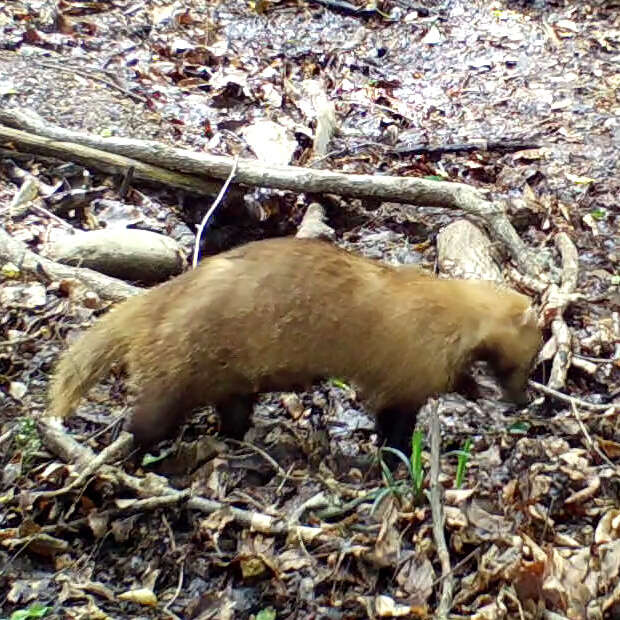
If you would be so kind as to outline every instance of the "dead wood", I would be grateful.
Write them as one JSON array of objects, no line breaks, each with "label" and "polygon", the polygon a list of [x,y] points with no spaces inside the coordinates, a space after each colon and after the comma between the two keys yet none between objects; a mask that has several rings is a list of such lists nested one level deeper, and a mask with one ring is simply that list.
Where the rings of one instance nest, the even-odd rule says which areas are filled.
[{"label": "dead wood", "polygon": [[448,225],[440,231],[437,237],[437,258],[439,271],[446,274],[452,278],[467,278],[488,280],[498,282],[503,282],[501,270],[492,255],[492,244],[488,236],[468,220],[460,219]]},{"label": "dead wood", "polygon": [[[510,222],[501,203],[488,201],[478,189],[458,183],[432,181],[427,179],[369,175],[351,175],[339,172],[305,169],[292,166],[270,167],[253,160],[240,160],[235,178],[238,184],[289,190],[294,192],[333,193],[350,197],[382,199],[424,207],[439,207],[457,209],[482,220],[494,239],[503,243],[519,268],[527,274],[545,278],[549,269],[548,261],[541,255],[530,251],[522,241]],[[154,141],[143,141],[125,138],[104,138],[64,129],[46,122],[34,114],[13,109],[0,111],[0,120],[10,126],[18,126],[30,133],[0,126],[0,139],[13,142],[17,147],[82,162],[101,168],[100,163],[115,171],[132,165],[136,166],[136,178],[147,178],[146,170],[161,183],[167,183],[169,178],[171,186],[185,185],[189,192],[200,179],[179,176],[169,170],[174,170],[187,174],[226,179],[230,173],[233,163],[231,158],[198,153],[165,145]],[[159,167],[148,168],[148,163]],[[120,160],[120,156],[131,159]]]},{"label": "dead wood", "polygon": [[0,263],[14,263],[21,271],[40,279],[48,280],[46,281],[73,279],[77,280],[89,289],[97,293],[100,298],[114,302],[121,301],[132,295],[139,293],[141,289],[128,284],[122,281],[99,273],[90,269],[66,266],[38,255],[27,247],[25,243],[13,238],[4,228],[0,227]]},{"label": "dead wood", "polygon": [[[50,498],[66,494],[75,489],[80,488],[86,484],[89,477],[99,471],[103,465],[128,455],[133,447],[133,437],[130,433],[122,432],[118,439],[112,444],[106,447],[96,455],[93,454],[91,458],[84,462],[82,468],[77,477],[64,487],[50,491],[39,492],[34,494],[37,498]],[[67,436],[65,433],[59,432],[55,436],[57,448],[60,446]],[[82,450],[80,454],[84,455]]]},{"label": "dead wood", "polygon": [[335,230],[325,223],[325,213],[323,207],[318,203],[311,203],[308,207],[300,224],[297,232],[295,236],[298,238],[323,238],[335,240]]},{"label": "dead wood", "polygon": [[43,252],[50,258],[66,265],[86,267],[116,278],[144,283],[155,283],[164,281],[182,272],[185,261],[182,250],[178,243],[168,236],[146,230],[125,228],[105,228],[64,236],[46,246]]},{"label": "dead wood", "polygon": [[511,267],[507,269],[509,277],[512,281],[520,286],[523,290],[542,295],[547,288],[548,284],[530,276],[522,274],[515,269]]},{"label": "dead wood", "polygon": [[566,233],[560,233],[554,238],[562,260],[562,275],[560,288],[552,284],[549,288],[546,306],[546,312],[553,315],[551,326],[552,335],[555,341],[555,354],[549,379],[547,386],[556,390],[563,388],[566,381],[566,377],[572,361],[571,333],[563,317],[564,311],[574,295],[577,284],[578,274],[578,254],[575,246]]},{"label": "dead wood", "polygon": [[433,536],[438,557],[440,562],[442,577],[442,585],[436,617],[440,619],[447,619],[452,605],[453,598],[454,580],[450,563],[450,557],[445,538],[444,529],[443,490],[439,481],[440,465],[441,437],[437,399],[432,399],[425,405],[431,409],[430,418],[431,458],[430,467],[430,492],[429,492],[433,526]]},{"label": "dead wood", "polygon": [[387,149],[387,152],[400,155],[416,155],[425,154],[431,156],[438,156],[446,154],[461,153],[469,153],[481,151],[485,151],[489,152],[493,151],[503,153],[540,148],[541,145],[532,141],[505,139],[493,141],[483,140],[472,141],[468,143],[460,143],[440,145],[433,145],[421,143],[415,144],[406,144]]},{"label": "dead wood", "polygon": [[561,401],[584,410],[603,412],[613,412],[620,409],[620,405],[612,403],[604,404],[592,403],[568,395],[564,393],[529,379],[528,383],[531,387],[540,392]]},{"label": "dead wood", "polygon": [[[220,183],[205,180],[195,176],[184,174],[114,153],[104,149],[100,150],[76,143],[44,137],[23,131],[0,125],[0,141],[12,143],[16,149],[30,153],[54,157],[66,161],[76,162],[88,168],[93,168],[109,174],[124,174],[130,168],[134,169],[133,178],[148,184],[170,187],[201,196],[213,196],[219,191]],[[155,156],[152,161],[158,161]]]},{"label": "dead wood", "polygon": [[329,144],[336,130],[336,116],[334,103],[328,98],[323,84],[318,80],[305,80],[301,86],[303,90],[309,97],[314,109],[316,122],[316,126],[314,134],[313,155],[318,158],[325,156],[328,150]]},{"label": "dead wood", "polygon": [[[115,442],[102,451],[99,455],[95,455],[90,448],[79,443],[70,435],[64,432],[58,425],[47,419],[40,419],[38,425],[43,444],[52,452],[68,462],[79,462],[79,472],[77,478],[65,486],[56,490],[29,494],[31,503],[39,497],[51,498],[72,492],[85,485],[91,476],[98,475],[115,485],[126,488],[137,494],[143,499],[125,500],[119,509],[102,513],[111,516],[116,516],[144,511],[150,511],[187,502],[187,508],[209,514],[218,511],[223,511],[230,515],[237,523],[253,530],[272,535],[287,535],[292,541],[315,542],[331,542],[340,546],[340,539],[331,534],[329,530],[337,526],[324,526],[316,527],[299,525],[267,514],[237,508],[223,503],[198,496],[192,496],[191,490],[178,491],[170,486],[165,477],[149,474],[142,479],[129,475],[120,468],[109,464],[127,455],[133,446],[133,436],[129,433],[123,432]],[[52,525],[51,530],[59,529]]]}]

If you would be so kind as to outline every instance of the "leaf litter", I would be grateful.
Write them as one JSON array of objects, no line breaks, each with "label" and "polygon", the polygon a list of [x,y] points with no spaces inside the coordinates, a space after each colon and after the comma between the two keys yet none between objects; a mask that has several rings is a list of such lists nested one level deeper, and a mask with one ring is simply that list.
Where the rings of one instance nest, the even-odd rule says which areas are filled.
[{"label": "leaf litter", "polygon": [[[239,2],[9,2],[0,7],[0,108],[30,108],[53,124],[101,135],[153,139],[212,153],[360,173],[443,178],[474,185],[505,201],[511,221],[529,248],[553,250],[557,233],[566,233],[578,249],[579,269],[575,295],[547,302],[547,324],[562,312],[571,338],[565,393],[604,407],[595,412],[539,392],[527,420],[504,409],[491,397],[473,402],[456,395],[440,399],[445,524],[455,588],[450,612],[457,618],[614,618],[620,613],[620,550],[618,386],[619,329],[618,300],[618,147],[620,13],[614,0],[527,2],[377,3],[377,10],[343,3]],[[242,444],[213,438],[209,412],[196,414],[175,447],[142,464],[126,457],[117,430],[127,403],[122,380],[114,377],[94,390],[69,425],[72,442],[31,421],[44,410],[48,376],[60,349],[98,314],[104,303],[76,282],[25,277],[19,263],[3,260],[0,281],[0,444],[3,466],[0,493],[0,607],[3,617],[297,618],[434,617],[442,581],[428,504],[408,494],[387,493],[375,503],[386,482],[367,458],[375,449],[371,423],[351,388],[335,380],[304,394],[265,395],[255,410],[255,424]],[[4,144],[0,171],[0,219],[5,230],[39,252],[60,224],[38,207],[14,215],[10,205],[29,174],[48,193],[82,189],[91,175],[105,194],[59,216],[78,229],[117,225],[142,228],[174,237],[191,255],[194,229],[208,206],[201,200],[163,188],[134,187],[124,196],[113,176],[10,152]],[[328,219],[340,244],[389,262],[435,264],[435,236],[459,215],[451,211],[324,196]],[[221,211],[206,235],[206,254],[255,238],[295,232],[304,202],[286,191],[266,189],[248,191],[240,204]],[[534,379],[546,382],[562,341],[550,339]],[[473,442],[462,489],[455,489],[456,455],[468,437]],[[321,125],[328,148],[319,156],[311,147]],[[477,150],[449,151],[454,144],[478,144]],[[321,84],[323,96],[307,84]]]}]

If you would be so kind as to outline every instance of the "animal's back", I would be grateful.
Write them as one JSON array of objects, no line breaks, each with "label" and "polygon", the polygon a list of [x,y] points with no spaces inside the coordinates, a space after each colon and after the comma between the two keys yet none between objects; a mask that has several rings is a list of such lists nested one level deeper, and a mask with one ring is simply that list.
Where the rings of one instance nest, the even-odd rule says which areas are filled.
[{"label": "animal's back", "polygon": [[170,384],[170,388],[178,382],[197,387],[214,399],[233,388],[253,392],[294,383],[307,384],[309,376],[320,376],[345,366],[351,357],[351,345],[361,352],[369,330],[381,321],[381,309],[373,301],[378,291],[384,289],[389,267],[353,255],[320,240],[278,239],[267,242],[255,242],[204,260],[195,272],[190,272],[151,292],[149,303],[144,305],[145,316],[131,332],[132,344],[128,356],[129,371],[141,377],[159,375],[159,380]]},{"label": "animal's back", "polygon": [[252,243],[203,261],[197,272],[177,278],[168,291],[161,287],[157,299],[145,306],[154,318],[146,322],[156,328],[136,335],[128,356],[130,371],[140,382],[147,379],[172,390],[180,388],[217,401],[232,392],[247,393],[305,387],[314,379],[331,376],[354,380],[375,406],[396,399],[415,408],[429,391],[442,391],[453,379],[446,370],[454,367],[461,347],[450,340],[464,329],[454,311],[450,282],[439,281],[415,270],[398,270],[377,261],[355,255],[322,241],[289,239]]}]

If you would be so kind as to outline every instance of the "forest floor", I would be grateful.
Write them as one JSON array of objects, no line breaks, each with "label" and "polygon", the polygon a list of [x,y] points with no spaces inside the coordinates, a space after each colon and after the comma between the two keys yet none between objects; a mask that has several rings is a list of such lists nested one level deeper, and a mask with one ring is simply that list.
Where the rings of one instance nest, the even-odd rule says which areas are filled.
[{"label": "forest floor", "polygon": [[[428,414],[418,417],[424,435],[422,493],[416,493],[403,465],[393,479],[363,458],[378,451],[372,421],[352,387],[333,380],[303,394],[266,394],[255,408],[254,425],[241,444],[218,437],[209,410],[195,413],[180,438],[161,445],[142,461],[104,448],[118,445],[120,422],[131,404],[120,377],[95,387],[59,436],[40,423],[53,364],[66,345],[111,305],[102,295],[75,294],[75,283],[25,270],[0,247],[0,618],[432,618],[448,607],[450,618],[620,618],[620,307],[619,303],[620,139],[620,5],[613,1],[555,1],[463,0],[418,4],[388,0],[355,13],[347,3],[256,0],[151,2],[18,0],[0,5],[0,111],[34,111],[49,125],[99,136],[154,140],[197,152],[357,174],[439,179],[471,185],[501,204],[526,247],[562,264],[561,239],[568,239],[579,255],[576,284],[558,314],[541,312],[546,344],[531,378],[542,385],[552,379],[560,396],[531,387],[529,407],[516,410],[494,397],[492,378],[479,377],[490,396],[473,402],[454,394],[439,398],[444,525],[450,570],[441,562],[430,502]],[[171,237],[191,262],[196,227],[213,200],[160,184],[148,185],[91,167],[26,153],[4,134],[0,141],[0,229],[37,254],[75,228],[142,228]],[[309,201],[321,202],[338,245],[393,263],[413,262],[437,268],[437,234],[465,214],[459,210],[247,186],[237,202],[221,208],[203,236],[203,254],[212,254],[252,239],[295,234]],[[548,303],[549,289],[527,290],[527,279],[516,282],[509,254],[496,243],[496,257],[509,284],[533,296],[539,309]],[[316,156],[317,100],[333,108],[326,151]],[[86,207],[55,209],[52,197],[102,187]],[[30,178],[41,197],[19,210],[13,201]],[[471,442],[462,481],[456,452]],[[562,367],[560,386],[553,367]]]}]

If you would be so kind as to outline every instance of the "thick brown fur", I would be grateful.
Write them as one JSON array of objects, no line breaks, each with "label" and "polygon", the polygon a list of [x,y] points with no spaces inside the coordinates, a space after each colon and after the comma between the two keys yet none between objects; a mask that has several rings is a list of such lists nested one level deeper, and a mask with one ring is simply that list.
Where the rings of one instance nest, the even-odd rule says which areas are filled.
[{"label": "thick brown fur", "polygon": [[127,426],[141,444],[148,445],[172,434],[191,410],[206,403],[217,406],[224,432],[239,437],[247,430],[254,396],[260,392],[305,388],[321,377],[336,377],[356,384],[370,409],[376,413],[378,430],[390,444],[403,448],[413,427],[417,410],[430,395],[457,390],[472,360],[489,360],[509,399],[523,404],[527,378],[542,339],[528,297],[485,281],[440,280],[414,267],[393,267],[352,254],[323,241],[284,238],[252,243],[204,260],[198,268],[124,302],[101,319],[62,355],[51,386],[49,414],[68,417],[85,393],[116,362],[123,362],[137,396],[134,413]]}]

